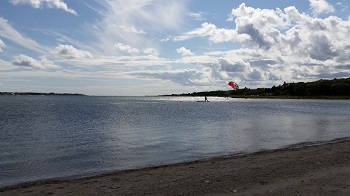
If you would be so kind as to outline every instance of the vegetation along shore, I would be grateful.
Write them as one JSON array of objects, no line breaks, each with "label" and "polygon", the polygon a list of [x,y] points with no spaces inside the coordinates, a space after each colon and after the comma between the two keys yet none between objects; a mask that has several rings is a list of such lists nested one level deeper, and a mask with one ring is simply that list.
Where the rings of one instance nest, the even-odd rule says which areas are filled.
[{"label": "vegetation along shore", "polygon": [[213,96],[224,97],[247,98],[286,98],[291,99],[295,98],[300,99],[350,99],[350,77],[346,78],[328,80],[324,80],[324,79],[313,82],[284,83],[284,84],[278,86],[274,86],[270,88],[261,88],[253,89],[245,88],[236,90],[224,91],[220,90],[216,91],[198,92],[189,93],[185,94],[181,94],[163,95],[166,96]]}]

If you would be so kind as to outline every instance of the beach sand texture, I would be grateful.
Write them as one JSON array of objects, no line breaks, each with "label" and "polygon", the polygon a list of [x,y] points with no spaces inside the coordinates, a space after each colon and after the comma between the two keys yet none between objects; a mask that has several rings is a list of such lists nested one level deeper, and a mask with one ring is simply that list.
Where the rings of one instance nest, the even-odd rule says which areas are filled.
[{"label": "beach sand texture", "polygon": [[236,156],[215,158],[211,159],[184,163],[119,172],[98,176],[72,180],[59,180],[24,184],[0,189],[0,195],[4,196],[11,195],[123,195],[350,195],[350,140],[312,146],[299,148],[274,150]]}]

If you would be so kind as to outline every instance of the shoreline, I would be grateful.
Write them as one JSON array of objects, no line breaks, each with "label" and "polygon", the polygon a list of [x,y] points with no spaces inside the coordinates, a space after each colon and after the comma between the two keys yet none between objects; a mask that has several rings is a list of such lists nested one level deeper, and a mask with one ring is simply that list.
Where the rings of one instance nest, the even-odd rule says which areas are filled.
[{"label": "shoreline", "polygon": [[[209,98],[212,97],[227,98],[246,99],[283,99],[298,100],[296,99],[305,100],[349,100],[350,98],[350,96],[277,96],[263,95],[255,96],[251,95],[247,96],[237,95],[227,96],[212,96],[208,95],[207,97]],[[205,95],[161,95],[159,95],[157,96],[154,97],[204,97]]]},{"label": "shoreline", "polygon": [[323,195],[327,194],[350,195],[350,138],[342,138],[327,142],[293,145],[285,148],[251,153],[217,157],[201,160],[129,170],[76,179],[56,179],[24,183],[0,188],[0,195],[40,195],[44,194],[57,195],[96,195],[100,194],[107,195],[143,195],[147,194],[158,195],[230,195],[235,194],[240,195],[263,194],[281,195],[290,194]]}]

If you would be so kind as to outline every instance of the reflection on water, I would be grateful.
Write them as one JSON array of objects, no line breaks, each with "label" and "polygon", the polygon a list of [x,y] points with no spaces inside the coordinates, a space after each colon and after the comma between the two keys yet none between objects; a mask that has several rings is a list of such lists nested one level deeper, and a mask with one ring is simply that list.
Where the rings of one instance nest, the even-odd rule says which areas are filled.
[{"label": "reflection on water", "polygon": [[1,96],[0,101],[0,136],[2,140],[0,146],[0,186],[35,180],[61,177],[89,175],[98,173],[171,163],[234,153],[258,151],[264,149],[273,149],[304,142],[326,141],[338,138],[350,136],[350,102],[334,100],[264,100],[213,98],[209,98],[210,102],[195,102],[204,99],[196,97],[110,97],[6,96]]}]

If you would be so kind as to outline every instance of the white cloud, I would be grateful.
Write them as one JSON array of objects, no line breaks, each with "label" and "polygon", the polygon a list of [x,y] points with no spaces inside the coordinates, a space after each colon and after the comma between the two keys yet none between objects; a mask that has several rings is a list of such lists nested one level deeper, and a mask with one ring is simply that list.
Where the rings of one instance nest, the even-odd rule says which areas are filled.
[{"label": "white cloud", "polygon": [[9,70],[13,70],[13,66],[11,62],[0,59],[0,70],[2,71]]},{"label": "white cloud", "polygon": [[217,60],[217,58],[213,58],[212,56],[206,55],[194,55],[190,56],[185,56],[180,59],[175,60],[174,64],[175,63],[188,64],[192,64],[196,65],[200,64],[215,63]]},{"label": "white cloud", "polygon": [[246,79],[251,80],[253,80],[258,81],[263,79],[263,74],[260,70],[255,68],[256,69],[253,69],[246,74]]},{"label": "white cloud", "polygon": [[72,9],[68,8],[67,4],[65,3],[61,0],[10,0],[11,3],[15,5],[20,4],[28,4],[37,9],[45,6],[49,8],[54,8],[61,9],[72,14],[77,15],[76,11]]},{"label": "white cloud", "polygon": [[206,22],[202,24],[202,27],[195,29],[180,36],[174,38],[175,41],[181,41],[197,37],[209,37],[209,40],[214,43],[227,42],[238,42],[244,44],[250,44],[268,48],[272,45],[279,41],[280,34],[279,31],[280,28],[285,28],[288,24],[283,17],[280,16],[280,10],[276,10],[278,11],[263,9],[263,10],[246,7],[243,2],[237,9],[233,9],[229,17],[228,21],[235,21],[236,25],[236,29],[217,28],[216,25]]},{"label": "white cloud", "polygon": [[188,49],[184,47],[182,47],[177,49],[176,48],[176,52],[177,52],[183,56],[191,56],[195,54],[193,53]]},{"label": "white cloud", "polygon": [[147,48],[143,50],[143,54],[155,56],[159,56],[159,51],[157,49],[153,48]]},{"label": "white cloud", "polygon": [[[204,75],[203,73],[195,69],[184,69],[180,70],[176,70],[158,71],[153,71],[137,72],[130,74],[143,78],[152,78],[171,81],[175,83],[180,84],[184,86],[190,86],[203,85],[203,79]],[[207,83],[208,82],[204,82],[206,85]]]},{"label": "white cloud", "polygon": [[121,29],[128,33],[144,34],[146,34],[148,33],[140,29],[137,29],[135,26],[131,25],[133,26],[129,26],[121,25],[120,28]]},{"label": "white cloud", "polygon": [[46,53],[47,50],[34,40],[31,39],[25,36],[24,36],[16,30],[9,24],[8,25],[8,21],[0,17],[0,36],[1,36],[8,39],[17,44],[31,50],[42,53]]},{"label": "white cloud", "polygon": [[334,7],[325,0],[309,0],[311,8],[314,14],[329,13],[335,12],[335,11]]},{"label": "white cloud", "polygon": [[[226,87],[226,81],[231,80],[238,82],[241,87],[262,87],[278,85],[284,81],[292,82],[316,80],[320,77],[337,77],[350,75],[350,42],[348,38],[350,30],[350,18],[344,19],[336,17],[316,14],[312,16],[299,12],[296,7],[288,7],[284,9],[260,9],[247,6],[243,4],[233,9],[222,22],[232,22],[223,29],[222,24],[210,22],[204,22],[191,30],[174,37],[174,32],[181,32],[182,18],[188,16],[203,20],[203,13],[195,13],[186,11],[184,0],[169,3],[158,0],[137,0],[133,1],[119,0],[93,0],[99,8],[94,7],[101,18],[96,17],[97,22],[89,25],[93,38],[84,42],[61,32],[52,32],[57,42],[70,44],[53,45],[46,47],[27,37],[16,30],[4,19],[0,17],[0,37],[9,46],[15,44],[35,52],[49,56],[35,59],[25,55],[15,56],[6,66],[1,62],[0,70],[15,70],[10,73],[14,77],[22,74],[26,77],[35,75],[74,78],[89,78],[105,80],[127,79],[153,80],[157,80],[157,85],[172,82],[184,86],[195,86],[199,89],[209,87],[215,90],[222,85]],[[170,48],[183,56],[173,59],[168,52],[166,59],[160,56],[160,51],[166,52]],[[62,74],[58,70],[52,71],[44,69],[59,67],[55,63],[70,65],[71,69],[64,70]],[[199,44],[194,54],[189,48],[193,48],[192,44],[201,42],[204,46]],[[0,51],[6,46],[0,39]],[[36,69],[18,69],[18,67],[38,68]],[[180,42],[172,45],[174,40]],[[241,44],[241,49],[235,49]],[[203,52],[199,50],[208,47]],[[324,8],[322,13],[327,12]]]},{"label": "white cloud", "polygon": [[241,60],[237,60],[225,58],[220,58],[222,59],[218,59],[218,65],[220,66],[220,70],[223,71],[235,73],[239,72],[243,72],[247,69],[246,68],[250,66],[250,63],[246,61]]},{"label": "white cloud", "polygon": [[188,13],[187,14],[187,15],[193,18],[198,21],[202,21],[206,19],[205,18],[203,15],[205,14],[202,12],[190,12]]},{"label": "white cloud", "polygon": [[115,48],[119,51],[123,53],[126,53],[131,55],[135,55],[140,53],[140,51],[136,48],[134,48],[130,46],[123,43],[119,43],[119,41],[116,45],[115,43]]},{"label": "white cloud", "polygon": [[247,7],[244,3],[237,8],[232,10],[228,20],[236,22],[236,29],[234,29],[238,35],[246,35],[251,39],[239,40],[241,43],[256,46],[265,48],[269,48],[280,41],[281,35],[281,31],[279,30],[286,28],[289,24],[285,17],[280,9],[273,10],[265,9],[255,9],[251,7]]},{"label": "white cloud", "polygon": [[99,3],[103,9],[97,11],[103,18],[94,25],[99,29],[99,31],[91,30],[99,41],[95,46],[99,48],[106,54],[114,55],[111,51],[115,50],[115,43],[121,43],[143,50],[149,48],[157,48],[158,41],[160,40],[155,38],[168,36],[168,33],[175,30],[179,30],[183,23],[183,19],[187,16],[182,13],[186,13],[185,9],[186,0],[173,1],[153,0],[135,0],[131,1],[123,0],[100,0],[95,2]]},{"label": "white cloud", "polygon": [[[242,4],[237,8],[233,9],[229,17],[229,21],[235,21],[236,27],[232,29],[219,29],[213,24],[203,23],[201,28],[197,28],[180,36],[176,37],[177,41],[185,40],[198,37],[208,37],[208,40],[217,43],[230,41],[239,43],[245,46],[245,49],[234,50],[225,52],[215,52],[207,53],[208,58],[193,56],[189,58],[182,58],[183,61],[205,65],[214,72],[219,73],[225,73],[230,77],[239,77],[244,78],[248,81],[254,78],[261,81],[267,80],[288,79],[293,80],[313,78],[329,73],[328,76],[332,76],[338,72],[349,73],[350,71],[338,70],[334,67],[343,67],[350,64],[350,40],[347,38],[350,31],[350,17],[347,21],[334,16],[330,16],[324,19],[310,16],[300,12],[294,7],[289,7],[282,10],[255,9]],[[215,62],[212,58],[216,58]]]},{"label": "white cloud", "polygon": [[338,3],[336,5],[341,8],[338,8],[342,11],[349,11],[349,5],[347,4],[347,0],[341,0],[344,2],[336,2]]},{"label": "white cloud", "polygon": [[92,58],[92,54],[91,53],[87,51],[79,50],[75,48],[71,45],[63,45],[59,44],[55,49],[56,53],[57,54],[66,58],[71,59],[76,59],[85,58],[90,59]]},{"label": "white cloud", "polygon": [[44,56],[40,57],[39,61],[33,58],[22,54],[23,55],[19,55],[13,58],[12,63],[13,65],[23,67],[27,67],[40,69],[44,69],[57,68],[58,66],[53,62],[49,60]]},{"label": "white cloud", "polygon": [[183,34],[184,35],[174,37],[175,42],[176,41],[182,41],[193,38],[198,37],[209,37],[209,40],[215,43],[226,42],[244,41],[245,40],[250,39],[249,36],[242,34],[238,34],[237,31],[230,29],[222,29],[218,28],[213,24],[211,24],[206,22],[204,23],[203,23],[201,28],[198,28],[191,31]]},{"label": "white cloud", "polygon": [[0,52],[2,52],[2,48],[6,47],[5,43],[0,39]]}]

